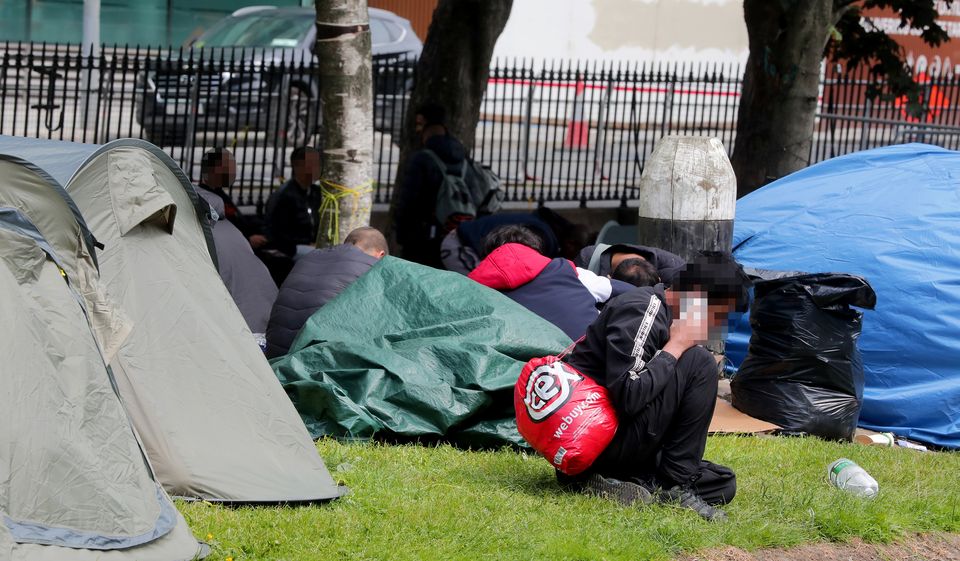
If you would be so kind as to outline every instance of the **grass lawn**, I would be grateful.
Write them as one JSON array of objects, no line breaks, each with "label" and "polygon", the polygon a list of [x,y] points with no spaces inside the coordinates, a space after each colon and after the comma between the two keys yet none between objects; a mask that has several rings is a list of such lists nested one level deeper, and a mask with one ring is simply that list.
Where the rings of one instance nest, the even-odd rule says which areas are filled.
[{"label": "grass lawn", "polygon": [[[537,456],[510,451],[471,452],[444,446],[437,447],[346,444],[322,439],[317,446],[335,478],[351,487],[352,495],[326,505],[294,508],[223,508],[203,503],[178,505],[196,535],[213,543],[212,560],[239,560],[488,559],[544,560],[581,559],[668,559],[678,554],[727,544],[747,549],[769,546],[787,546],[814,541],[839,541],[858,536],[869,542],[887,542],[912,532],[960,532],[960,454],[918,452],[803,439],[716,436],[709,439],[706,458],[735,468],[740,492],[734,502],[726,507],[731,520],[720,524],[703,523],[693,512],[660,505],[631,510],[602,499],[560,492],[548,462]],[[875,500],[861,500],[830,486],[825,475],[828,464],[841,456],[855,460],[878,480],[881,491]]]}]

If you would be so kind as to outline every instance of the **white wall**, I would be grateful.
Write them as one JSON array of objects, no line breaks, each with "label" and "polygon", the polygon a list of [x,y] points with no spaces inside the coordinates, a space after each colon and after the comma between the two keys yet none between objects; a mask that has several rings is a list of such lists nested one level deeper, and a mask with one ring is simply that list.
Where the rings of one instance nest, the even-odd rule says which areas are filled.
[{"label": "white wall", "polygon": [[511,16],[495,50],[495,57],[524,57],[540,60],[567,59],[635,61],[744,63],[747,57],[748,44],[742,9],[742,0],[514,0]]}]

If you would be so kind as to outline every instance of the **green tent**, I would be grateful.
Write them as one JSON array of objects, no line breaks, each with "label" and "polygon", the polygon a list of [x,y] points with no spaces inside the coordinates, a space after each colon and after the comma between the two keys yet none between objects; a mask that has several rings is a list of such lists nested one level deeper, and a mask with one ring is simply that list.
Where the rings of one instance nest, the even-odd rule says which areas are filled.
[{"label": "green tent", "polygon": [[311,317],[297,337],[289,354],[273,361],[272,366],[314,437],[326,435],[344,438],[441,438],[461,445],[492,446],[506,444],[525,445],[517,432],[513,411],[513,387],[524,363],[531,358],[558,353],[571,342],[559,329],[508,298],[461,275],[387,257]]}]

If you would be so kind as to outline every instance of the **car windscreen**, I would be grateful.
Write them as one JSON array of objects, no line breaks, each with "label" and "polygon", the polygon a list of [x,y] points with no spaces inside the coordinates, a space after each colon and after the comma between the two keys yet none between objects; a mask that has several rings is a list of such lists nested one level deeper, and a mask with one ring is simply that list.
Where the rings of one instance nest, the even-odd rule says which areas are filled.
[{"label": "car windscreen", "polygon": [[209,47],[255,47],[260,48],[295,47],[300,44],[314,23],[314,19],[296,14],[284,14],[268,13],[237,17],[231,17],[221,21],[198,38],[194,44],[196,48]]},{"label": "car windscreen", "polygon": [[392,42],[387,26],[384,22],[376,18],[370,18],[369,22],[371,33],[371,41],[373,45],[378,46]]}]

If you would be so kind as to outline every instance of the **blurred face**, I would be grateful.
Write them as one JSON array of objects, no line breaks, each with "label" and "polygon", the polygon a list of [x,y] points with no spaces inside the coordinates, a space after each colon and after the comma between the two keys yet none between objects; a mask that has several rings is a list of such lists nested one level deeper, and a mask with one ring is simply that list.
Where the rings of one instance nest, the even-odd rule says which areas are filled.
[{"label": "blurred face", "polygon": [[643,256],[633,253],[614,253],[611,258],[611,271],[615,271],[621,262],[627,259],[639,259],[643,261],[647,261]]},{"label": "blurred face", "polygon": [[221,186],[224,188],[230,187],[235,181],[237,168],[235,159],[230,152],[224,152],[221,163],[217,170],[220,176]]},{"label": "blurred face", "polygon": [[705,342],[710,339],[726,338],[727,333],[729,312],[734,308],[735,301],[731,299],[708,299],[707,293],[698,291],[686,291],[679,293],[679,319],[693,322],[700,326],[703,338],[700,342]]},{"label": "blurred face", "polygon": [[318,152],[312,151],[307,151],[304,155],[304,159],[298,163],[294,171],[296,175],[298,183],[307,186],[312,184],[320,178],[320,156]]},{"label": "blurred face", "polygon": [[421,135],[426,124],[426,120],[424,116],[418,113],[415,117],[415,131],[418,136]]},{"label": "blurred face", "polygon": [[709,303],[708,310],[708,317],[710,332],[712,338],[726,338],[728,326],[728,319],[730,311],[734,309],[736,303],[732,298],[725,300],[714,300]]}]

